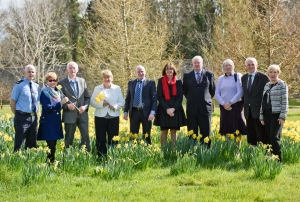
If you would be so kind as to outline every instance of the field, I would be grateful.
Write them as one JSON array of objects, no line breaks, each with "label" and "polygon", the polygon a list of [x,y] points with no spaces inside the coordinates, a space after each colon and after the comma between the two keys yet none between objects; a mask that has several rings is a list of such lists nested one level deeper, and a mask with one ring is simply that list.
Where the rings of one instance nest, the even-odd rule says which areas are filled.
[{"label": "field", "polygon": [[217,134],[219,117],[217,107],[214,114],[212,126],[213,134],[208,141],[212,141],[212,148],[208,150],[198,142],[197,137],[193,137],[193,133],[183,128],[179,133],[176,151],[172,150],[170,145],[162,149],[159,144],[159,129],[154,126],[151,135],[153,145],[146,145],[140,134],[129,134],[128,129],[128,123],[122,120],[120,127],[120,135],[114,138],[118,142],[115,147],[111,147],[107,158],[97,159],[95,154],[93,118],[90,114],[90,132],[92,148],[92,153],[87,153],[84,148],[80,148],[79,143],[80,134],[76,131],[76,143],[72,149],[64,149],[63,141],[59,141],[56,156],[57,161],[50,165],[46,162],[47,148],[42,140],[38,142],[39,148],[12,153],[13,143],[13,130],[11,113],[4,115],[10,108],[4,108],[0,117],[0,201],[298,201],[300,196],[299,190],[300,170],[300,132],[298,117],[300,113],[295,109],[290,110],[290,114],[284,128],[282,140],[283,163],[279,163],[270,153],[266,145],[261,145],[257,147],[249,147],[243,135],[240,158],[236,156],[237,152],[236,140],[231,133],[223,137]]}]

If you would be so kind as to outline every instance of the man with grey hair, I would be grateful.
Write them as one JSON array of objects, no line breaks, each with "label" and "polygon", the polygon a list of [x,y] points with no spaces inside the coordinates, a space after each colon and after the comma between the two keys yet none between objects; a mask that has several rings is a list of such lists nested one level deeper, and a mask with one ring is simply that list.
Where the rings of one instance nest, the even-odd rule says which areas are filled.
[{"label": "man with grey hair", "polygon": [[24,79],[19,81],[14,85],[11,96],[10,104],[11,110],[15,116],[14,119],[15,138],[14,143],[14,150],[15,152],[21,149],[24,139],[26,139],[25,148],[36,148],[37,119],[38,103],[40,96],[40,89],[38,84],[33,81],[35,77],[36,73],[36,68],[32,65],[27,65],[24,70]]},{"label": "man with grey hair", "polygon": [[66,148],[70,147],[73,143],[76,127],[78,127],[80,131],[81,135],[81,146],[85,145],[87,151],[90,151],[90,143],[88,127],[88,109],[90,102],[90,98],[85,80],[82,78],[76,76],[78,72],[78,64],[72,61],[67,64],[66,70],[68,74],[68,77],[58,82],[58,85],[61,85],[61,90],[65,96],[69,98],[69,102],[65,103],[63,106],[63,110],[62,121],[64,122],[65,134],[65,144]]},{"label": "man with grey hair", "polygon": [[241,79],[244,97],[244,115],[246,120],[247,126],[247,140],[248,144],[253,145],[257,145],[258,141],[263,143],[266,144],[270,143],[267,137],[264,126],[261,123],[259,119],[261,105],[264,87],[267,82],[269,82],[267,75],[261,72],[257,71],[258,64],[256,59],[252,57],[248,57],[245,61],[245,65],[248,72],[247,74],[243,75]]},{"label": "man with grey hair", "polygon": [[214,74],[210,71],[203,69],[203,60],[201,56],[195,56],[192,60],[193,67],[192,71],[184,74],[183,81],[183,93],[187,100],[186,104],[187,124],[188,131],[193,130],[194,134],[199,135],[199,131],[198,128],[200,128],[200,134],[203,136],[200,140],[203,144],[205,137],[207,141],[206,144],[209,149],[210,145],[210,140],[206,138],[209,137],[211,130],[212,101],[215,93],[215,83]]},{"label": "man with grey hair", "polygon": [[156,111],[157,107],[157,97],[156,92],[155,81],[145,78],[146,72],[144,66],[138,65],[135,70],[136,75],[136,79],[134,79],[128,82],[128,86],[127,93],[125,101],[124,115],[124,119],[128,121],[128,112],[130,117],[130,132],[134,134],[138,134],[140,125],[142,123],[143,130],[143,134],[148,144],[151,144],[151,140],[150,135],[152,124]]}]

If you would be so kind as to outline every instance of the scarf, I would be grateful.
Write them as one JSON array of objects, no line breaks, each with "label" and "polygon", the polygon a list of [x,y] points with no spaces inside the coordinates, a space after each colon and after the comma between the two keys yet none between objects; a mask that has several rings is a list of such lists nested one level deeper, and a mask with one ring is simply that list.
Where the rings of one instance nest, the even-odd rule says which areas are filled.
[{"label": "scarf", "polygon": [[61,93],[58,91],[50,87],[49,85],[45,84],[45,85],[42,90],[45,95],[50,99],[51,104],[53,104],[57,103],[61,101]]},{"label": "scarf", "polygon": [[169,81],[168,77],[165,74],[162,79],[162,84],[163,94],[166,101],[169,101],[170,99],[169,85],[173,86],[172,87],[172,96],[176,96],[177,95],[176,82],[176,78],[177,77],[173,76],[172,81]]}]

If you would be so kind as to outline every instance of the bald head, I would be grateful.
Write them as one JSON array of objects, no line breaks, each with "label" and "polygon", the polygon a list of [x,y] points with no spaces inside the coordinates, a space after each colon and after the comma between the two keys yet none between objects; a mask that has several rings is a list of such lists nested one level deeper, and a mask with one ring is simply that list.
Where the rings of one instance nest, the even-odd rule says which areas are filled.
[{"label": "bald head", "polygon": [[142,65],[138,65],[136,68],[136,76],[138,80],[142,80],[144,78],[146,73],[145,69]]},{"label": "bald head", "polygon": [[30,81],[32,81],[34,78],[36,74],[36,68],[32,65],[31,64],[26,66],[25,66],[24,70],[24,74],[25,78],[29,80]]}]

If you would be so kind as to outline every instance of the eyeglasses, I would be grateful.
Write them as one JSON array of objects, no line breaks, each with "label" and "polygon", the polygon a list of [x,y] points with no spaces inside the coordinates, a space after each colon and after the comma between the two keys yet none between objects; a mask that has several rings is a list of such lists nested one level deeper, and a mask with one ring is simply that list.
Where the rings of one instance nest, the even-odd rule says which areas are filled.
[{"label": "eyeglasses", "polygon": [[48,82],[57,82],[57,80],[48,80]]}]

